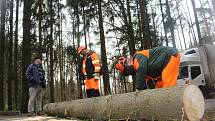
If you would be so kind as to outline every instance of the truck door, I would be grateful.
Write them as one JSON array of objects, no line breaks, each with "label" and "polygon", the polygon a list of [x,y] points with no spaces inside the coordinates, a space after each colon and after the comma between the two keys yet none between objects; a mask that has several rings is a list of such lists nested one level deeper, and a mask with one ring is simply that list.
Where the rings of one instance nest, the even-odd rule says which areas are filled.
[{"label": "truck door", "polygon": [[197,86],[203,85],[204,87],[205,83],[204,73],[203,73],[201,65],[193,65],[191,66],[190,67],[190,74],[191,82],[190,83]]},{"label": "truck door", "polygon": [[184,86],[184,85],[189,83],[188,79],[189,80],[190,80],[189,77],[190,74],[188,73],[190,72],[189,69],[190,69],[189,66],[180,66],[179,71],[179,75],[177,83],[178,86]]}]

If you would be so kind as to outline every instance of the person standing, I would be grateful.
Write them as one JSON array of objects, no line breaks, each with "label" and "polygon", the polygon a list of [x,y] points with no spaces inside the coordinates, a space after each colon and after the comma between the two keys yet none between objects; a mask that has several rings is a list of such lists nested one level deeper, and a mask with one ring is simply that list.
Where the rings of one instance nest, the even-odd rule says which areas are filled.
[{"label": "person standing", "polygon": [[81,54],[83,57],[80,63],[80,79],[83,80],[84,80],[84,84],[86,85],[86,90],[87,96],[88,98],[100,96],[99,87],[99,76],[101,68],[100,63],[100,61],[97,54],[93,51],[89,51],[85,46],[80,46],[78,49],[78,54]]},{"label": "person standing", "polygon": [[[43,115],[42,108],[42,89],[46,87],[45,72],[43,69],[42,64],[42,58],[38,56],[36,56],[33,63],[29,65],[26,71],[26,77],[28,82],[29,92],[28,112],[28,116],[33,116],[34,114],[35,111],[37,115]],[[34,105],[36,102],[36,106]],[[34,109],[35,108],[37,109]]]}]

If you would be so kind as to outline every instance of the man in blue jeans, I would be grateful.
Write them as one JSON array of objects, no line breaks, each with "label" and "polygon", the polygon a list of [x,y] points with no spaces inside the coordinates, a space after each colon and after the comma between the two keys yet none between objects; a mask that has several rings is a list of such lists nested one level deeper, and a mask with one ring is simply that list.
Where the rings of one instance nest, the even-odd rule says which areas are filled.
[{"label": "man in blue jeans", "polygon": [[[34,59],[34,62],[28,66],[26,73],[26,77],[28,82],[29,90],[29,94],[28,111],[28,116],[33,116],[34,114],[34,110],[37,114],[38,115],[43,115],[42,110],[42,89],[45,88],[46,84],[45,77],[45,73],[42,66],[42,58],[38,56],[37,55]],[[34,106],[34,105],[36,101],[36,106]],[[36,107],[35,111],[34,108],[34,107]]]}]

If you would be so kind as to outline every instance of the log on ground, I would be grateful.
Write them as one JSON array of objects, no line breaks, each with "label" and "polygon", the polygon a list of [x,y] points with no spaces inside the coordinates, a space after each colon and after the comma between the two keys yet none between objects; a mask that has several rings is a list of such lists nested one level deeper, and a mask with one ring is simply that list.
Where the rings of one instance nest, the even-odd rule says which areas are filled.
[{"label": "log on ground", "polygon": [[44,106],[44,110],[48,115],[78,117],[87,118],[103,120],[108,119],[114,120],[115,119],[146,119],[150,120],[154,119],[163,120],[180,120],[185,117],[192,121],[197,121],[201,119],[204,113],[204,99],[202,94],[198,87],[193,85],[191,85],[184,87],[176,87],[155,89],[139,91],[121,94],[111,95],[107,96],[103,96],[92,98],[83,99],[64,102],[52,103],[47,104]]}]

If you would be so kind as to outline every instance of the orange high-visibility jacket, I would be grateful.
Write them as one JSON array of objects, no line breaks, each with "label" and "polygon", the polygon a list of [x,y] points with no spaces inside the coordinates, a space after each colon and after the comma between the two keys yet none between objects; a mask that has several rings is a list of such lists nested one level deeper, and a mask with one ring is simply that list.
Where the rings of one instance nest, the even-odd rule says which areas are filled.
[{"label": "orange high-visibility jacket", "polygon": [[[157,47],[157,48],[146,50],[139,51],[133,56],[131,64],[132,64],[136,73],[136,88],[139,89],[145,89],[146,87],[146,80],[148,76],[149,78],[147,79],[158,79],[162,81],[166,81],[165,83],[166,87],[169,86],[173,86],[176,84],[176,80],[178,79],[175,78],[178,74],[178,71],[180,60],[179,56],[178,51],[176,48],[168,47]],[[169,66],[170,61],[175,61],[170,63],[172,64],[170,65]],[[164,87],[163,84],[159,87]],[[171,78],[165,77],[163,76],[168,76]],[[173,57],[178,58],[174,60],[175,59]],[[173,70],[171,74],[171,72],[170,70]],[[173,73],[174,73],[173,76],[171,76],[172,74]],[[174,71],[175,69],[176,71],[175,73]]]},{"label": "orange high-visibility jacket", "polygon": [[101,68],[100,61],[100,60],[97,55],[94,51],[92,51],[86,56],[84,56],[81,62],[80,69],[81,67],[81,80],[89,79],[93,78],[95,73],[100,73]]}]

